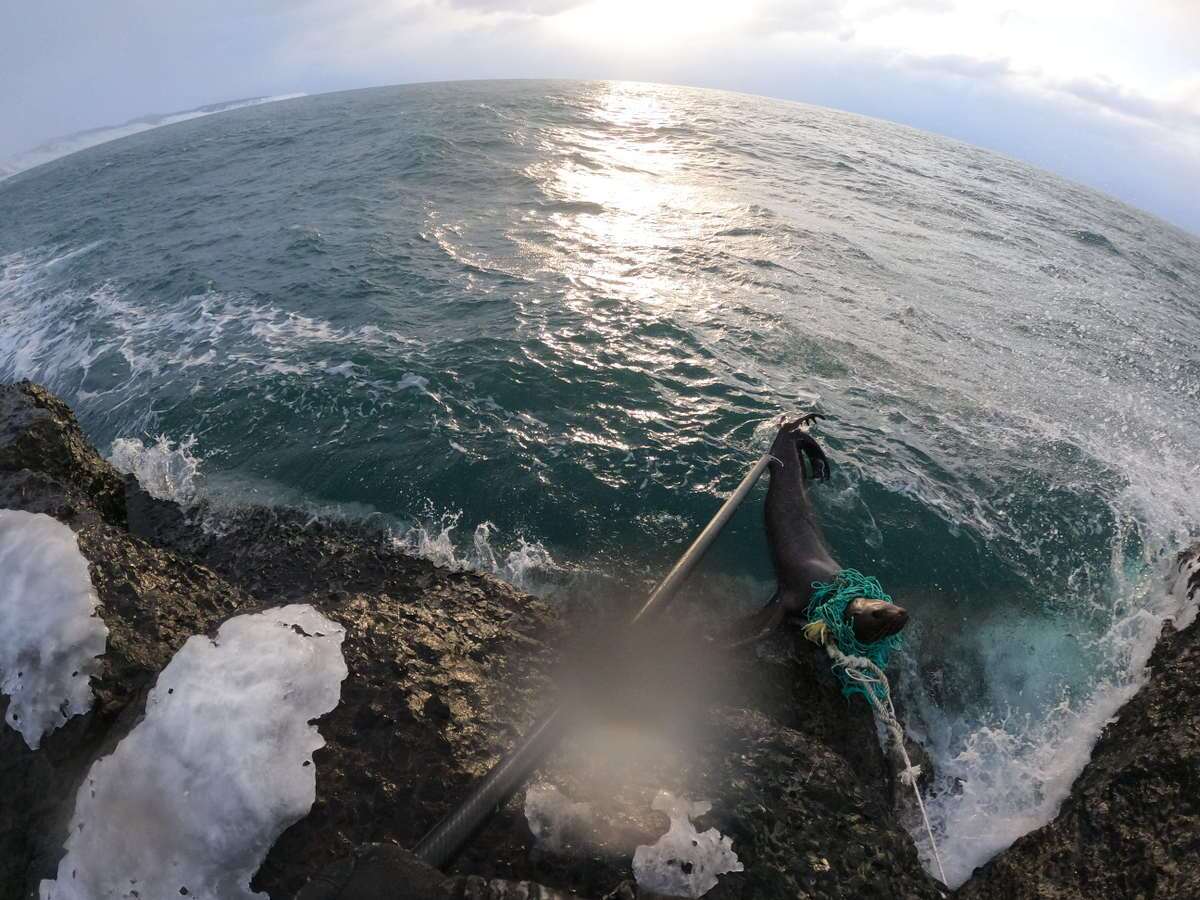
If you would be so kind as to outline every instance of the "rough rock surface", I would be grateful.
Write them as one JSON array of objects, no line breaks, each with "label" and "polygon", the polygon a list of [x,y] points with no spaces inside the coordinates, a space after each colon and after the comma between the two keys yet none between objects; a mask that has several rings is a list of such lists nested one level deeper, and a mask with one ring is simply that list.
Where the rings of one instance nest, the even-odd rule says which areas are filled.
[{"label": "rough rock surface", "polygon": [[74,516],[79,509],[96,512],[109,524],[124,525],[126,517],[123,480],[116,470],[99,456],[83,434],[70,408],[46,389],[28,382],[0,388],[0,474],[0,506],[44,512],[65,520]]},{"label": "rough rock surface", "polygon": [[[76,787],[92,761],[110,750],[138,719],[153,679],[189,635],[213,630],[232,614],[295,601],[309,602],[347,628],[344,651],[349,671],[338,707],[317,723],[328,745],[316,753],[317,798],[310,814],[282,834],[252,885],[279,900],[292,897],[310,877],[364,844],[392,842],[410,848],[511,744],[554,695],[556,648],[567,646],[568,629],[549,605],[488,577],[448,571],[396,551],[382,534],[351,524],[310,522],[302,513],[256,509],[222,517],[219,530],[198,528],[205,511],[184,511],[146,496],[133,479],[122,479],[88,445],[69,409],[39,387],[0,385],[0,504],[56,515],[76,530],[111,634],[92,712],[67,722],[34,753],[8,728],[0,734],[0,900],[26,898],[57,865]],[[941,892],[919,865],[913,845],[893,814],[888,771],[865,704],[845,702],[813,647],[782,635],[772,647],[751,648],[721,662],[721,693],[699,674],[713,665],[704,653],[679,654],[669,675],[692,694],[672,715],[658,709],[640,718],[629,712],[634,694],[622,694],[613,714],[575,732],[540,774],[572,797],[593,803],[595,815],[561,854],[538,850],[525,822],[522,796],[513,798],[450,868],[461,878],[526,880],[583,896],[630,896],[633,847],[656,840],[667,821],[649,805],[658,789],[713,801],[713,811],[696,823],[729,834],[746,872],[725,876],[709,897],[938,897]]]},{"label": "rough rock surface", "polygon": [[[1168,622],[1149,663],[1151,678],[1105,730],[1057,817],[1049,824],[1026,835],[979,870],[957,895],[965,900],[1083,900],[1087,898],[1127,898],[1131,900],[1193,900],[1200,897],[1200,624],[1200,620],[1177,632]],[[1200,596],[1200,543],[1178,557],[1176,590],[1187,592],[1194,603]]]}]

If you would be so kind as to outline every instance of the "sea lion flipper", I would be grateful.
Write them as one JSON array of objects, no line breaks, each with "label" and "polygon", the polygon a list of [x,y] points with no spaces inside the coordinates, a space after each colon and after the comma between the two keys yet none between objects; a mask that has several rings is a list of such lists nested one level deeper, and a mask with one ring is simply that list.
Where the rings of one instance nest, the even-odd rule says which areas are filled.
[{"label": "sea lion flipper", "polygon": [[782,624],[788,612],[788,606],[777,591],[770,601],[761,610],[739,619],[710,638],[713,642],[726,649],[732,649],[753,643],[769,635]]},{"label": "sea lion flipper", "polygon": [[804,431],[798,439],[799,446],[808,460],[811,467],[813,480],[829,480],[831,468],[830,462],[823,449],[810,434]]},{"label": "sea lion flipper", "polygon": [[811,478],[801,461],[800,472],[804,480],[829,480],[831,468],[830,463],[823,449],[806,429],[816,421],[827,417],[818,413],[807,413],[792,421],[781,421],[780,429],[771,450],[773,456],[785,467],[790,454],[783,449],[787,445],[793,446],[797,452],[797,458],[802,454],[808,460],[812,473]]}]

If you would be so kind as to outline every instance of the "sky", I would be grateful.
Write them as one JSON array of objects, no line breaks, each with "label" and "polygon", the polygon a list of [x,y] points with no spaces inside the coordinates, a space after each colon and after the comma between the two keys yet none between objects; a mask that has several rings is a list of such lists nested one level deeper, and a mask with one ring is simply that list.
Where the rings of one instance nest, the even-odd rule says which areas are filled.
[{"label": "sky", "polygon": [[1104,191],[1200,235],[1200,0],[735,0],[81,0],[0,0],[0,161],[64,134],[241,97],[336,90],[416,81],[524,77],[622,79],[715,87],[823,105],[900,122],[1005,153]]}]

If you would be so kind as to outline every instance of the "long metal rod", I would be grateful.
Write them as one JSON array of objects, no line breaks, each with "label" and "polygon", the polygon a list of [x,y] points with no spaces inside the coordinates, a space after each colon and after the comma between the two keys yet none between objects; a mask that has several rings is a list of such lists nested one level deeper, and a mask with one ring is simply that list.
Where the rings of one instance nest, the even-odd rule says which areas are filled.
[{"label": "long metal rod", "polygon": [[[503,802],[519,788],[552,750],[567,730],[567,716],[560,706],[538,721],[522,741],[480,780],[466,799],[424,836],[414,850],[415,855],[434,867],[441,867],[451,861],[461,848]],[[631,620],[631,624],[665,608],[766,469],[771,457],[764,453]]]},{"label": "long metal rod", "polygon": [[643,606],[631,621],[635,623],[651,613],[665,609],[688,576],[701,559],[766,469],[771,458],[770,453],[765,453],[758,460],[710,521],[695,539],[668,574],[651,594]]}]

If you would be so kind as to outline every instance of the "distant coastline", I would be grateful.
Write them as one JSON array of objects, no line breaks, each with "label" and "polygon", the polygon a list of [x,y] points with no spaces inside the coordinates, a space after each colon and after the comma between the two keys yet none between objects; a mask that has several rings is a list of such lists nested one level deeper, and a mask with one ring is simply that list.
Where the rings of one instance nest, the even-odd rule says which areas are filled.
[{"label": "distant coastline", "polygon": [[305,93],[291,93],[281,95],[247,98],[210,104],[187,110],[161,114],[151,113],[117,125],[103,126],[74,133],[47,141],[6,160],[0,160],[0,180],[93,146],[152,129],[225,111],[303,97]]}]

